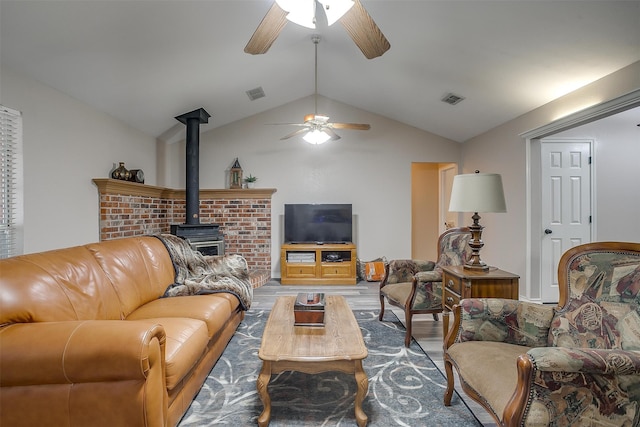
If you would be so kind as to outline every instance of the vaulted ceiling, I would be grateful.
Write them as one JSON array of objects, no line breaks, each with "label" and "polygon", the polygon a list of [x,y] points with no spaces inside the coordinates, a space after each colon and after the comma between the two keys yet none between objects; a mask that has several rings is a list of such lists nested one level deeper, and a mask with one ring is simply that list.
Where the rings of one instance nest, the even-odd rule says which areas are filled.
[{"label": "vaulted ceiling", "polygon": [[[175,116],[202,106],[213,116],[207,128],[218,127],[314,94],[314,53],[311,34],[320,34],[318,92],[323,96],[461,142],[490,129],[628,65],[640,60],[640,1],[538,0],[412,0],[360,0],[392,45],[390,50],[380,57],[368,61],[339,24],[328,27],[321,22],[314,31],[288,22],[267,54],[252,56],[242,50],[274,0],[81,0],[2,0],[0,7],[0,59],[2,65],[29,76],[113,116],[150,135],[158,137],[176,125]],[[449,92],[466,98],[454,107],[440,100]],[[262,88],[266,96],[251,102],[245,91]],[[300,121],[306,110],[297,117],[282,117],[283,122]]]}]

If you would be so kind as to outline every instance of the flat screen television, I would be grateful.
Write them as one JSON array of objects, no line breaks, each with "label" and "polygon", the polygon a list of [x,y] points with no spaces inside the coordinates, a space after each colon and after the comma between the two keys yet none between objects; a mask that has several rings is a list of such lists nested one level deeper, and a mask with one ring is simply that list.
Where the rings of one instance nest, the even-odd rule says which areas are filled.
[{"label": "flat screen television", "polygon": [[285,204],[284,227],[284,243],[352,243],[352,204]]}]

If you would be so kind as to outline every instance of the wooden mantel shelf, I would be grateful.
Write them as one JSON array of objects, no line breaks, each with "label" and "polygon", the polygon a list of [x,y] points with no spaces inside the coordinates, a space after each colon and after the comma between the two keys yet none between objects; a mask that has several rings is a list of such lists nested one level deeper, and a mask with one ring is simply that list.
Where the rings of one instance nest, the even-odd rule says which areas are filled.
[{"label": "wooden mantel shelf", "polygon": [[[186,199],[186,190],[178,190],[126,181],[107,178],[94,178],[92,181],[97,185],[100,194],[122,194],[127,195],[153,197],[165,199]],[[200,189],[199,193],[201,199],[259,199],[270,198],[277,190],[273,188],[255,188],[251,189]]]}]

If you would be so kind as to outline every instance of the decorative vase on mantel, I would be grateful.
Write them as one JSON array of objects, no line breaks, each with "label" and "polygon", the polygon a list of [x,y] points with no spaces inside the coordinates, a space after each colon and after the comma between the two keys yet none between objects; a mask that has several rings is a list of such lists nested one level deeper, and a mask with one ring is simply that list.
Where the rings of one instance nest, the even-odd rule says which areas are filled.
[{"label": "decorative vase on mantel", "polygon": [[119,166],[112,172],[111,176],[113,179],[124,180],[128,180],[130,176],[130,172],[125,168],[125,163],[123,162],[119,162]]}]

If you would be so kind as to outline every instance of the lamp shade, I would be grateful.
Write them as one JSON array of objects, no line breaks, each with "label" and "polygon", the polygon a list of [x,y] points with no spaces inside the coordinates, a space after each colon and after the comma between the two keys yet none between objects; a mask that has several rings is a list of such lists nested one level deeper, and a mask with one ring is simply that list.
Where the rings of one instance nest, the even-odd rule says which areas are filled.
[{"label": "lamp shade", "polygon": [[453,182],[449,210],[453,212],[491,212],[502,213],[506,212],[506,206],[502,182],[501,175],[497,174],[483,173],[455,175]]}]

